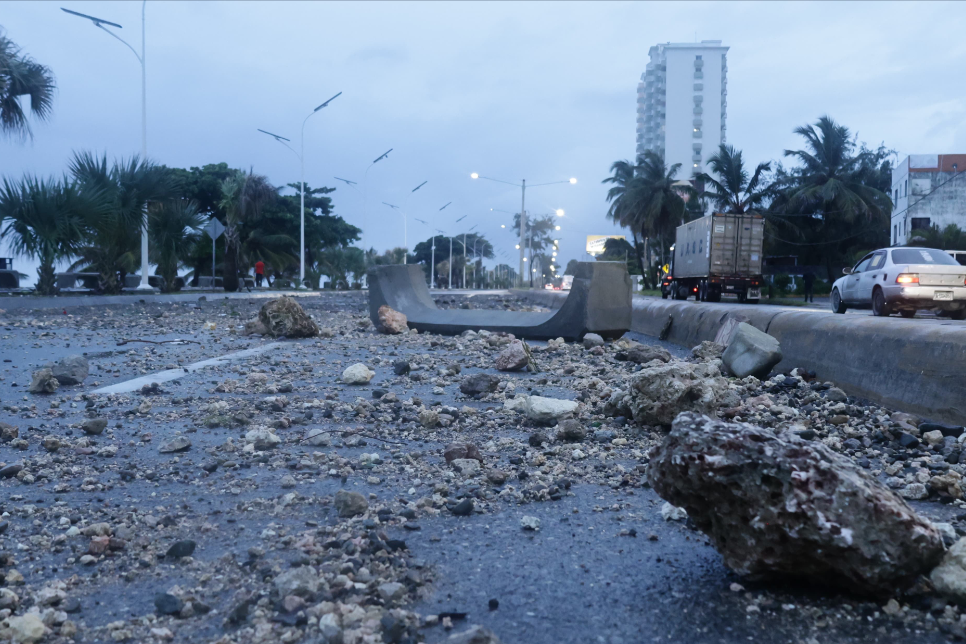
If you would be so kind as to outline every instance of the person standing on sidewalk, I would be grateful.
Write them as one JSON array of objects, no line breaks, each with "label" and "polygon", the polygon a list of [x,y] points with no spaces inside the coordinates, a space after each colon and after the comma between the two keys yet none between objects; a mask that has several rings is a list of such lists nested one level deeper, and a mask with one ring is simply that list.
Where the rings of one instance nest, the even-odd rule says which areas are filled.
[{"label": "person standing on sidewalk", "polygon": [[255,263],[255,272],[256,286],[261,288],[264,275],[265,265],[263,261],[260,260]]},{"label": "person standing on sidewalk", "polygon": [[807,270],[802,277],[803,281],[804,299],[806,303],[810,302],[814,302],[813,289],[815,279],[815,275],[809,270]]}]

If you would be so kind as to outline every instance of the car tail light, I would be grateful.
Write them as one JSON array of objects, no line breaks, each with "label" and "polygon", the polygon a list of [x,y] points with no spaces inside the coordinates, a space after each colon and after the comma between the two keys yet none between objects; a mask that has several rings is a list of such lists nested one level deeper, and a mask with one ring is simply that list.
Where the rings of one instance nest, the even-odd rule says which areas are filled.
[{"label": "car tail light", "polygon": [[901,284],[918,284],[920,280],[918,274],[899,274],[896,279],[896,283]]}]

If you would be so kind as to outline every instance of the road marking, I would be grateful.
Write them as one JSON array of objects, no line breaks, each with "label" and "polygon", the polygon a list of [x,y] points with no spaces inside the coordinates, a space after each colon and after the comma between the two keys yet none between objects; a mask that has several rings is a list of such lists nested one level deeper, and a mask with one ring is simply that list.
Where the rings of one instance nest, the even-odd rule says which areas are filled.
[{"label": "road marking", "polygon": [[284,346],[282,342],[273,342],[268,344],[221,356],[194,363],[182,368],[171,369],[139,377],[123,382],[100,388],[91,393],[98,394],[110,394],[127,393],[141,389],[145,385],[167,382],[211,366],[219,366],[231,362],[245,359]]}]

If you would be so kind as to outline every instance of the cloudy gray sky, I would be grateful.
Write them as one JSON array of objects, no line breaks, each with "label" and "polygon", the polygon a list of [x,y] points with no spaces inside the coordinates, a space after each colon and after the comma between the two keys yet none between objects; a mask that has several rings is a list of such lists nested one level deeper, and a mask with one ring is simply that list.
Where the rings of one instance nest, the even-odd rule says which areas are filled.
[{"label": "cloudy gray sky", "polygon": [[[779,158],[783,149],[799,145],[791,130],[826,113],[858,132],[860,140],[885,143],[900,153],[966,153],[966,3],[613,3],[599,2],[475,3],[149,2],[147,8],[148,156],[167,165],[187,167],[225,161],[234,167],[252,167],[280,185],[299,179],[296,156],[255,129],[274,131],[297,141],[302,119],[317,105],[340,90],[344,95],[307,122],[305,138],[307,183],[334,186],[334,175],[361,182],[371,161],[390,147],[392,154],[369,171],[367,244],[381,249],[402,244],[402,219],[380,202],[400,203],[414,186],[429,180],[410,200],[409,246],[429,236],[429,230],[411,218],[436,219],[437,227],[455,234],[475,224],[499,248],[512,255],[509,212],[519,209],[519,189],[470,179],[471,171],[510,181],[547,182],[577,176],[579,183],[533,189],[528,194],[528,211],[538,214],[562,207],[562,260],[583,257],[584,236],[615,231],[605,220],[604,179],[613,160],[634,157],[637,84],[651,44],[720,38],[729,47],[728,140],[755,162]],[[58,88],[52,121],[34,124],[33,142],[0,141],[0,175],[61,174],[72,150],[88,149],[127,156],[140,150],[140,70],[132,52],[90,24],[59,11],[60,5],[122,24],[121,34],[139,49],[141,2],[0,2],[0,23],[8,36],[56,73]],[[340,184],[333,196],[337,213],[358,226],[364,225],[362,197]],[[33,266],[21,260],[17,267],[33,276]]]}]

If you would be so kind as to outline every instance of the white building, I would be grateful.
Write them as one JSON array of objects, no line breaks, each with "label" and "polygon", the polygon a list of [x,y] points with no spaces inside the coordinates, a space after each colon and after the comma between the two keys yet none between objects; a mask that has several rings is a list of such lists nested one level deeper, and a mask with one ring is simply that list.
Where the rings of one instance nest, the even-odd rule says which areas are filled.
[{"label": "white building", "polygon": [[966,154],[933,154],[929,155],[909,155],[892,171],[892,193],[893,207],[890,230],[892,245],[905,245],[914,235],[914,231],[928,229],[935,226],[942,229],[953,223],[966,231],[966,175]]},{"label": "white building", "polygon": [[638,86],[637,135],[637,155],[649,149],[663,154],[666,165],[681,164],[677,179],[691,179],[693,172],[703,172],[706,159],[717,151],[720,144],[726,141],[727,73],[727,48],[718,40],[706,40],[699,43],[670,43],[653,46],[649,51],[650,60]]}]

